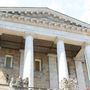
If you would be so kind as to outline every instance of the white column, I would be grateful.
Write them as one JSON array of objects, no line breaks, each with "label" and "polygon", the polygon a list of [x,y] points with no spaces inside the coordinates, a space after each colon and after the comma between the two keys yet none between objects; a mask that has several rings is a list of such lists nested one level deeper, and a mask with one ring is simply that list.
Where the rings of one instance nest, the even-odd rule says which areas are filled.
[{"label": "white column", "polygon": [[58,89],[58,81],[57,68],[56,55],[52,54],[48,54],[49,64],[49,69],[50,81],[50,88],[53,89]]},{"label": "white column", "polygon": [[[0,50],[1,48],[1,44],[0,45]],[[1,31],[0,34],[1,35],[2,35]],[[1,40],[0,42],[1,43]]]},{"label": "white column", "polygon": [[87,44],[85,47],[85,53],[84,51],[86,63],[87,67],[89,80],[90,80],[90,44]]},{"label": "white column", "polygon": [[23,77],[23,70],[24,66],[23,68],[24,64],[24,50],[20,50],[20,72],[19,73],[20,77]]},{"label": "white column", "polygon": [[61,40],[57,40],[57,55],[58,63],[58,67],[59,81],[59,89],[60,87],[61,80],[65,79],[64,78],[68,79],[69,78],[68,71],[67,63],[65,51],[64,42]]},{"label": "white column", "polygon": [[78,82],[79,90],[86,90],[85,80],[84,75],[83,69],[82,62],[78,60],[75,60],[76,71],[77,77]]},{"label": "white column", "polygon": [[23,79],[28,77],[29,79],[29,87],[34,87],[34,66],[33,53],[33,37],[31,36],[26,36],[25,39],[25,46],[24,59],[24,66],[23,75]]}]

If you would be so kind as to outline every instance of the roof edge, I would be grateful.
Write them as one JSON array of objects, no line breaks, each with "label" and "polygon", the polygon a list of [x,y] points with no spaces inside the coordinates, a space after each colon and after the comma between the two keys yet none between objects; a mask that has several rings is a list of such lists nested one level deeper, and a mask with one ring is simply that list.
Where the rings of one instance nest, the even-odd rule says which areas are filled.
[{"label": "roof edge", "polygon": [[5,11],[13,10],[18,11],[19,10],[24,11],[37,10],[38,9],[39,10],[40,8],[41,11],[45,10],[56,15],[56,16],[60,16],[64,18],[65,20],[69,20],[73,23],[75,23],[79,25],[81,25],[85,27],[90,28],[90,24],[87,23],[77,19],[68,15],[61,13],[58,11],[56,11],[47,7],[0,7],[0,11],[2,11],[7,10]]}]

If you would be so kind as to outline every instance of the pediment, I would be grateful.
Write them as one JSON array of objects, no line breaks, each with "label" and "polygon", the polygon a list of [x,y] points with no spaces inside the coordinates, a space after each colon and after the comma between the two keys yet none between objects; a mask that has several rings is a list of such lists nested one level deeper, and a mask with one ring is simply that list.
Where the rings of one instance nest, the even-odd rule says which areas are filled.
[{"label": "pediment", "polygon": [[75,32],[82,33],[80,32],[88,33],[86,32],[90,33],[90,25],[86,23],[80,21],[68,16],[61,13],[55,11],[48,8],[46,8],[42,7],[44,8],[37,7],[39,8],[30,8],[26,7],[28,8],[14,7],[10,7],[12,8],[0,8],[0,20],[12,21],[15,22],[27,24],[38,26],[49,28],[55,29],[58,30],[62,30],[71,32]]}]

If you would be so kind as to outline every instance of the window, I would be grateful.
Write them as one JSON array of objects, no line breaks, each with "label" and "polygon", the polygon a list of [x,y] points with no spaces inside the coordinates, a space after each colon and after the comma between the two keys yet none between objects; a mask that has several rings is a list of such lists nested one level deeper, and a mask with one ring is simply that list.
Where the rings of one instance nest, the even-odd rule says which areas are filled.
[{"label": "window", "polygon": [[5,67],[10,68],[12,68],[13,56],[9,55],[6,55],[5,58],[5,64],[4,62]]},{"label": "window", "polygon": [[41,71],[41,60],[39,59],[35,59],[35,71]]}]

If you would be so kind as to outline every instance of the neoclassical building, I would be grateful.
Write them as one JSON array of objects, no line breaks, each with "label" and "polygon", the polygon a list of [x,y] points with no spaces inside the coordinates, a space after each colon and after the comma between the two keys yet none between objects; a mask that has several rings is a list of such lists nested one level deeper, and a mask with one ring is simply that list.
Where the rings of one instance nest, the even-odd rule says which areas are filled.
[{"label": "neoclassical building", "polygon": [[[23,78],[23,79],[28,77],[29,81],[29,87],[47,88],[59,90],[61,81],[65,78],[67,79],[72,78],[76,78],[78,82],[78,84],[79,90],[86,90],[86,88],[90,86],[90,25],[81,21],[58,12],[52,10],[48,8],[21,8],[15,7],[17,8],[11,7],[13,8],[0,8],[0,87],[7,84],[7,79],[10,79],[11,77],[18,78],[19,76]],[[8,76],[9,78],[6,77]]]}]

